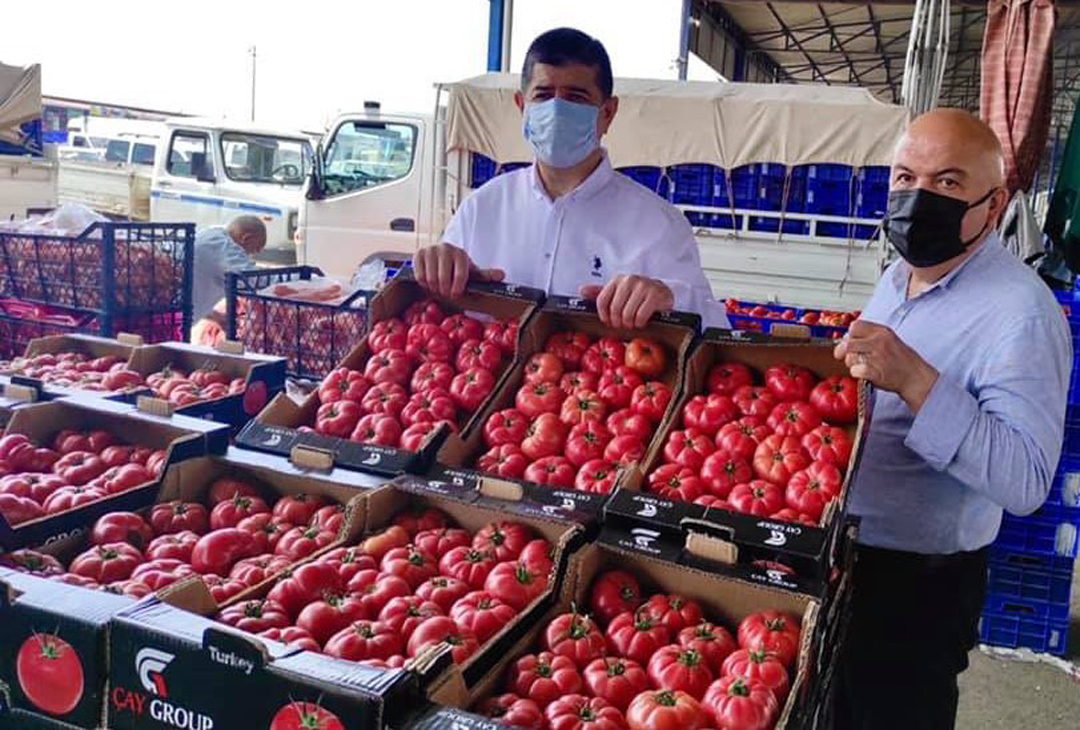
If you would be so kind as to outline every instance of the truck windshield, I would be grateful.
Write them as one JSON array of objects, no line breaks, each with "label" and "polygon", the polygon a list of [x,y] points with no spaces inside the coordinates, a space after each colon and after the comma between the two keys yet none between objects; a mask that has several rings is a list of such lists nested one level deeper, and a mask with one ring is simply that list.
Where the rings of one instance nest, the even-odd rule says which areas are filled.
[{"label": "truck windshield", "polygon": [[345,193],[386,183],[406,177],[412,169],[416,138],[416,128],[412,125],[367,121],[345,122],[338,127],[326,150],[322,173],[324,190],[331,195]]},{"label": "truck windshield", "polygon": [[226,132],[221,135],[221,151],[226,174],[231,180],[245,182],[265,182],[300,186],[310,169],[313,155],[310,142],[301,139],[235,132]]},{"label": "truck windshield", "polygon": [[105,160],[111,162],[119,162],[124,163],[128,162],[128,158],[130,147],[130,142],[123,140],[117,140],[115,139],[108,142],[105,153]]}]

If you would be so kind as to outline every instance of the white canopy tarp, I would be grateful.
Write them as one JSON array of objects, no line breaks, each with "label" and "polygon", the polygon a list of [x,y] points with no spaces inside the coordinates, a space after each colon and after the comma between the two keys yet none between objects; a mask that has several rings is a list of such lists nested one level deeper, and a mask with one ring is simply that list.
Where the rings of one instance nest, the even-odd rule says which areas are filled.
[{"label": "white canopy tarp", "polygon": [[41,65],[35,64],[25,68],[0,64],[0,140],[14,144],[21,144],[22,137],[19,127],[24,123],[40,117],[42,113],[41,88]]},{"label": "white canopy tarp", "polygon": [[[878,101],[867,89],[820,85],[761,84],[633,79],[617,79],[614,87],[620,103],[617,116],[604,142],[615,167],[643,165],[664,166],[687,163],[709,163],[726,169],[757,162],[773,162],[787,165],[834,163],[854,166],[889,165],[894,144],[910,118],[907,108]],[[519,75],[494,73],[443,86],[449,91],[447,148],[477,152],[501,163],[532,160],[532,151],[521,134],[522,118],[512,99],[519,86]]]}]

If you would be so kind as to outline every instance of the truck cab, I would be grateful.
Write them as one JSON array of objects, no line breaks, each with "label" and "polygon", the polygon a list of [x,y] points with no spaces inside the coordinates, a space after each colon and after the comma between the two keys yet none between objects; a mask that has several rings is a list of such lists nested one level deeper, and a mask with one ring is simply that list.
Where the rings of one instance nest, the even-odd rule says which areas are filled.
[{"label": "truck cab", "polygon": [[239,214],[257,215],[267,227],[267,258],[288,261],[294,256],[294,237],[304,181],[311,168],[313,153],[312,139],[303,132],[278,130],[247,124],[185,118],[167,120],[156,154],[150,197],[151,219],[157,221],[177,221],[194,222],[197,228],[224,224]]}]

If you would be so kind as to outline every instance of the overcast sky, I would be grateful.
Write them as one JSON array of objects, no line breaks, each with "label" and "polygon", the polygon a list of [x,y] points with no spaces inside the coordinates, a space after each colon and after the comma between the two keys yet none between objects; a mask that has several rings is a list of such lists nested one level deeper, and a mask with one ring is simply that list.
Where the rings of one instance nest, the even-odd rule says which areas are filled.
[{"label": "overcast sky", "polygon": [[[248,117],[250,100],[251,45],[257,46],[256,115],[260,122],[320,128],[339,111],[360,108],[365,99],[378,99],[386,110],[429,112],[434,101],[433,84],[483,73],[486,69],[488,0],[327,0],[243,2],[236,0],[188,0],[183,3],[151,3],[128,0],[52,0],[44,17],[15,18],[24,32],[6,32],[0,48],[0,62],[17,65],[42,63],[43,93],[213,116]],[[618,76],[675,78],[680,0],[515,0],[512,67],[518,70],[530,39],[546,29],[560,25],[576,26],[604,41]],[[694,59],[690,78],[715,79],[702,62]]]}]

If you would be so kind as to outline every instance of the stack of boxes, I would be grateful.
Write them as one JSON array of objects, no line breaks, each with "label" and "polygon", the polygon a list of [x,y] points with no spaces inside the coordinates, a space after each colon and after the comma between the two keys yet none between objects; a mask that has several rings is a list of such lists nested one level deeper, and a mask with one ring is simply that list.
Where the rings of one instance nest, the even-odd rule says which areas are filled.
[{"label": "stack of boxes", "polygon": [[1080,360],[1076,359],[1080,346],[1080,301],[1074,301],[1074,290],[1056,292],[1068,317],[1073,339],[1074,361],[1069,393],[1062,454],[1047,501],[1039,510],[1025,518],[1004,514],[999,537],[991,548],[987,593],[980,628],[981,640],[987,644],[1064,655],[1068,636],[1071,588],[1080,530],[1080,380],[1077,376]]}]

